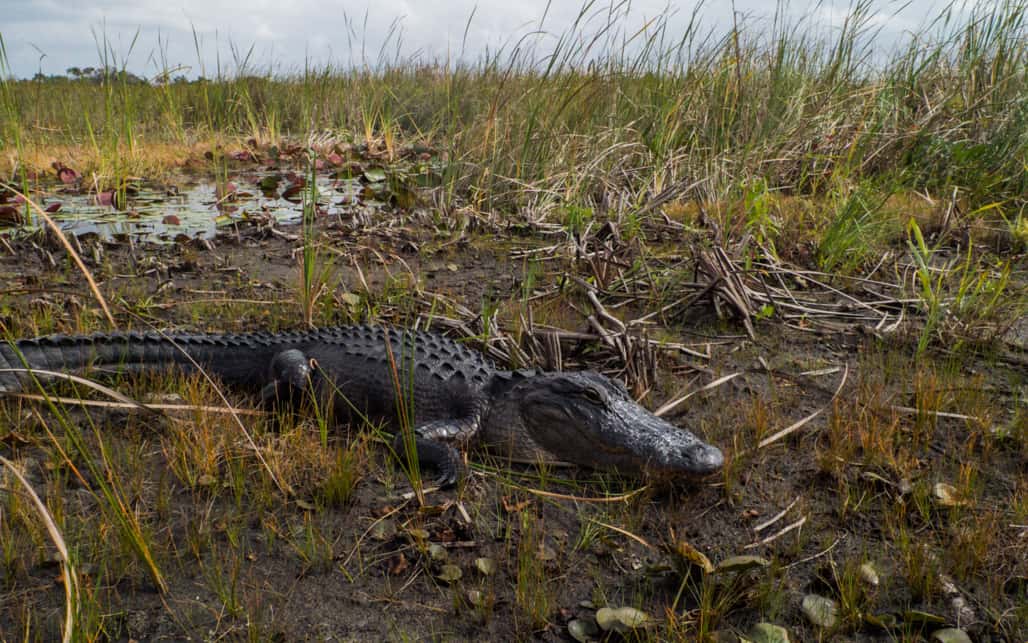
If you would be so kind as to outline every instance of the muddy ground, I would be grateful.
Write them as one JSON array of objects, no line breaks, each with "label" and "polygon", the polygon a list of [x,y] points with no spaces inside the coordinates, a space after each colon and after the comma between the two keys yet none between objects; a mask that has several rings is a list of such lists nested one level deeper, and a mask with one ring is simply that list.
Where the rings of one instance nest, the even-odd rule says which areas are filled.
[{"label": "muddy ground", "polygon": [[[423,510],[406,493],[411,487],[378,440],[340,430],[330,438],[329,455],[355,444],[353,495],[333,503],[320,492],[335,463],[323,453],[315,425],[301,423],[281,434],[262,420],[243,417],[292,484],[290,494],[274,489],[231,422],[216,419],[230,442],[211,447],[177,421],[121,410],[67,408],[99,458],[98,434],[111,454],[109,467],[143,526],[168,585],[163,593],[109,520],[87,470],[80,480],[54,448],[62,430],[45,407],[29,400],[7,400],[0,408],[0,453],[19,464],[57,518],[81,576],[80,623],[90,638],[117,640],[571,640],[569,622],[592,623],[600,606],[633,606],[650,620],[626,639],[735,640],[762,620],[787,627],[794,640],[925,640],[942,626],[960,626],[979,640],[1023,641],[1028,635],[1028,509],[1024,352],[1010,342],[951,355],[942,347],[915,361],[916,331],[902,328],[886,338],[858,327],[793,329],[773,318],[756,321],[754,340],[730,314],[721,320],[708,299],[699,299],[685,312],[655,317],[648,336],[686,345],[709,360],[677,350],[655,350],[656,376],[643,402],[651,408],[736,372],[737,377],[691,397],[669,417],[727,451],[726,472],[693,482],[640,481],[573,469],[549,470],[495,462],[487,454],[469,453],[474,473],[460,489],[430,492]],[[318,325],[364,320],[425,325],[464,338],[454,319],[481,336],[517,335],[520,316],[531,308],[535,323],[579,333],[560,342],[566,368],[599,368],[623,377],[624,363],[594,335],[587,298],[566,277],[589,272],[564,236],[512,225],[450,225],[421,214],[396,225],[325,216],[316,231],[328,285],[313,309]],[[82,256],[114,310],[120,328],[237,331],[301,327],[299,227],[247,225],[208,241],[138,245],[81,238]],[[0,255],[0,317],[12,337],[105,328],[81,276],[55,241],[39,234],[8,240]],[[20,491],[6,477],[0,519],[4,535],[0,617],[2,640],[51,640],[61,632],[65,592],[53,548]],[[172,462],[182,451],[210,448],[239,457],[216,461],[207,479],[186,481]],[[838,624],[825,629],[813,625],[800,608],[809,593],[842,602]],[[189,384],[115,381],[115,388],[145,400],[174,400]],[[759,555],[768,566],[704,574],[693,550],[716,564],[737,555]],[[691,256],[690,240],[665,232],[655,236],[664,255]],[[654,309],[643,298],[615,310],[627,321]],[[816,417],[763,449],[760,441],[820,410]],[[953,484],[964,496],[950,503],[936,495],[937,483]],[[867,561],[876,568],[877,585],[857,571]],[[859,434],[859,427],[880,425],[892,432]],[[232,392],[232,400],[253,408],[245,394]]]}]

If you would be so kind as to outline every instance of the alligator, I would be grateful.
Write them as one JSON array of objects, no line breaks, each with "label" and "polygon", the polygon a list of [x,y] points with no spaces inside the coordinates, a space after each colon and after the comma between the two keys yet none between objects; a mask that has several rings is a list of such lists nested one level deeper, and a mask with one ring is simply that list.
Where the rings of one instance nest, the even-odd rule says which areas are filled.
[{"label": "alligator", "polygon": [[[513,460],[569,463],[595,469],[665,477],[694,477],[714,473],[723,466],[723,452],[688,432],[656,416],[634,401],[622,383],[593,371],[561,372],[499,369],[482,354],[450,338],[430,332],[378,326],[358,325],[291,332],[234,334],[126,332],[73,336],[57,335],[0,343],[0,391],[23,391],[33,380],[23,369],[76,372],[92,369],[127,373],[175,368],[187,373],[202,369],[228,385],[258,393],[263,403],[290,403],[314,399],[329,403],[334,420],[351,421],[366,419],[400,425],[404,416],[412,429],[417,461],[438,471],[440,485],[453,485],[463,473],[459,450],[474,443]],[[404,431],[396,431],[394,447],[400,449]]]}]

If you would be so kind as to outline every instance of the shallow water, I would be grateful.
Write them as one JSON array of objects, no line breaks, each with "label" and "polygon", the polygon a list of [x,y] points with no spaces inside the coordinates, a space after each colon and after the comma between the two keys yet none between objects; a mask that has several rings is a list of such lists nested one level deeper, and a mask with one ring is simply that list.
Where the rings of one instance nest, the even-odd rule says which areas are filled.
[{"label": "shallow water", "polygon": [[[95,235],[105,240],[131,239],[160,243],[188,239],[212,239],[222,230],[239,224],[257,220],[287,224],[301,222],[303,215],[303,206],[298,193],[292,201],[281,197],[289,182],[283,179],[275,190],[261,190],[258,183],[267,177],[281,176],[280,172],[249,172],[231,180],[237,187],[234,194],[218,203],[216,183],[209,180],[184,179],[168,186],[144,185],[127,197],[123,209],[99,204],[96,195],[62,186],[41,195],[33,195],[43,208],[60,202],[60,210],[49,214],[63,230],[78,236]],[[339,215],[355,207],[379,207],[386,204],[374,198],[381,190],[378,184],[365,185],[357,178],[336,178],[320,175],[316,179],[319,215]],[[25,225],[0,228],[0,233],[30,232],[42,226],[42,220],[32,211]]]}]

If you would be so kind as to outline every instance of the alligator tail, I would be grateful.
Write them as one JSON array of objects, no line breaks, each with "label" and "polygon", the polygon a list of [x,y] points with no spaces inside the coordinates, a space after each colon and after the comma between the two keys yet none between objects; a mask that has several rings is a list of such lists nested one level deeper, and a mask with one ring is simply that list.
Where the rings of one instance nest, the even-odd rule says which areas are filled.
[{"label": "alligator tail", "polygon": [[193,349],[185,353],[179,346],[191,344],[189,337],[169,337],[154,333],[129,332],[73,336],[55,335],[12,342],[0,341],[0,391],[18,391],[33,388],[31,374],[22,371],[29,369],[65,372],[81,372],[89,368],[97,368],[117,372],[131,372],[176,367],[188,370],[194,365],[190,357],[194,353]]}]

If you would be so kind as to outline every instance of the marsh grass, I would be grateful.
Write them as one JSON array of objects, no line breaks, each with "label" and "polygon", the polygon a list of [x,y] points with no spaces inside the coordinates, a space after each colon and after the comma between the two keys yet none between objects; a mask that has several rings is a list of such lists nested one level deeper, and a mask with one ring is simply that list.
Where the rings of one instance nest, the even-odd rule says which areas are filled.
[{"label": "marsh grass", "polygon": [[[1028,119],[1023,89],[1026,79],[1025,4],[1013,0],[964,13],[949,5],[888,53],[876,48],[875,11],[867,0],[855,3],[842,26],[829,31],[809,17],[788,18],[784,7],[767,19],[740,19],[728,33],[716,36],[705,30],[697,13],[681,32],[671,27],[670,14],[659,14],[638,31],[623,6],[586,2],[568,31],[502,48],[476,60],[436,61],[384,57],[358,68],[306,65],[299,72],[275,75],[257,72],[249,52],[234,48],[232,68],[200,69],[202,81],[166,82],[175,70],[156,69],[151,83],[131,82],[124,72],[132,47],[118,59],[105,39],[98,79],[13,80],[0,72],[0,125],[6,148],[15,150],[6,171],[15,175],[41,149],[78,143],[82,150],[73,160],[100,185],[121,189],[127,176],[153,174],[139,148],[154,144],[217,146],[232,141],[274,145],[289,137],[302,143],[327,129],[346,139],[383,146],[388,159],[396,154],[399,138],[439,146],[448,160],[442,192],[449,203],[465,200],[478,209],[553,211],[554,219],[612,204],[619,215],[629,215],[663,192],[705,201],[760,192],[822,194],[867,183],[931,193],[955,189],[974,208],[1000,201],[1017,218],[1028,183],[1022,162]],[[754,232],[769,237],[776,233],[755,199],[749,212]],[[838,233],[844,239],[862,224],[859,204]]]}]

